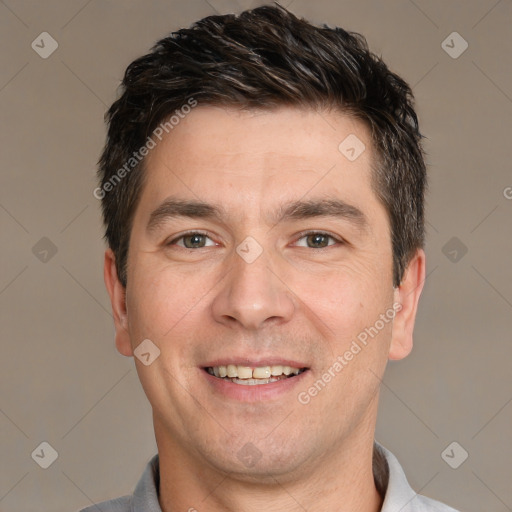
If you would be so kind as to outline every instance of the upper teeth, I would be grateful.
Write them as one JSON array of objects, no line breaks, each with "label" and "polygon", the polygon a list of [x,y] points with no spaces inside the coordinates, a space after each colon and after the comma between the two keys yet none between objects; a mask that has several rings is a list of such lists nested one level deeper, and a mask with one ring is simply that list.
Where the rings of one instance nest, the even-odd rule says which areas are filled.
[{"label": "upper teeth", "polygon": [[236,365],[228,365],[226,366],[217,366],[209,369],[210,373],[213,373],[217,377],[225,377],[247,379],[255,378],[258,379],[264,379],[269,378],[272,376],[288,375],[293,374],[298,375],[301,369],[288,366],[279,365],[258,367],[254,368]]}]

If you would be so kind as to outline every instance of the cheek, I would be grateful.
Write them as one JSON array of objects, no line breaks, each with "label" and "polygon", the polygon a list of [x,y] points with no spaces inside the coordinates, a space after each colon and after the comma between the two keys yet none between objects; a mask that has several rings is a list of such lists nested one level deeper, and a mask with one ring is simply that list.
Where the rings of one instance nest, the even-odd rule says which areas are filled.
[{"label": "cheek", "polygon": [[291,287],[302,302],[316,313],[336,335],[352,334],[359,329],[375,321],[379,314],[384,312],[393,295],[389,290],[386,280],[378,276],[375,266],[366,265],[361,263],[348,265],[339,264],[336,268],[328,269],[322,273],[317,272],[309,274],[304,272],[289,276],[289,280],[294,283]]},{"label": "cheek", "polygon": [[130,333],[134,339],[151,339],[160,347],[163,354],[172,352],[174,361],[176,356],[190,346],[189,338],[204,324],[205,307],[211,298],[210,293],[215,289],[216,273],[191,271],[179,266],[162,266],[160,260],[144,253],[139,260],[134,262],[134,271],[131,277],[132,293],[128,294],[128,315],[130,319]]},{"label": "cheek", "polygon": [[150,257],[136,261],[133,274],[128,278],[132,288],[127,295],[128,314],[130,321],[130,335],[134,349],[143,339],[149,339],[161,350],[158,358],[147,367],[136,361],[137,372],[145,393],[155,410],[177,411],[180,407],[184,408],[188,407],[195,408],[195,404],[188,404],[189,396],[186,390],[190,388],[195,367],[191,364],[191,351],[198,339],[197,332],[204,323],[204,304],[200,301],[210,287],[197,287],[202,280],[198,278],[193,279],[178,270],[164,270],[151,264]]},{"label": "cheek", "polygon": [[[354,391],[368,387],[372,388],[379,380],[372,374],[380,375],[387,359],[392,328],[392,318],[385,317],[383,322],[381,315],[392,312],[393,290],[390,284],[391,275],[380,273],[378,266],[360,263],[345,266],[341,265],[334,271],[326,273],[322,276],[302,275],[296,280],[293,288],[306,306],[303,310],[307,316],[311,310],[310,318],[313,325],[324,335],[325,349],[321,364],[323,371],[331,371],[337,374],[336,382],[331,389],[341,393],[339,386],[346,390]],[[332,367],[340,355],[343,370],[336,372]]]}]

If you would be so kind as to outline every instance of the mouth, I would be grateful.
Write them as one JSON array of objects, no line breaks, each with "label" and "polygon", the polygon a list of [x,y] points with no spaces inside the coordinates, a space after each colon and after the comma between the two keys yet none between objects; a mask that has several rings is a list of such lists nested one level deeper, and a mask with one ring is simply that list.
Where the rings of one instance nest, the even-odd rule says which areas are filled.
[{"label": "mouth", "polygon": [[296,367],[285,365],[270,365],[253,367],[230,364],[227,365],[209,366],[202,369],[209,374],[221,380],[231,382],[235,384],[249,386],[258,386],[265,385],[284,380],[293,378],[309,370],[307,367]]}]

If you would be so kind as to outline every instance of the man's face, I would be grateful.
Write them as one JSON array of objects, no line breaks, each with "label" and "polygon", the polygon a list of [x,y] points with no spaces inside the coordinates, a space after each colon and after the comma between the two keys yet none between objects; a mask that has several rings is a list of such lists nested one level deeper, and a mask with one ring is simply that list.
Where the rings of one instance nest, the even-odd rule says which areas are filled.
[{"label": "man's face", "polygon": [[[250,477],[258,474],[289,475],[310,469],[363,435],[373,435],[379,384],[388,357],[401,358],[410,348],[397,348],[389,315],[400,293],[392,287],[392,251],[388,216],[371,187],[370,166],[373,158],[369,133],[363,124],[339,113],[318,113],[285,108],[272,112],[241,113],[236,110],[197,106],[149,155],[146,164],[147,180],[135,213],[129,248],[125,313],[116,316],[116,341],[119,351],[128,356],[146,338],[159,348],[161,354],[148,366],[135,359],[142,385],[152,405],[157,440],[189,463]],[[246,367],[273,367],[288,365],[305,371],[270,384],[240,385],[210,374],[206,368],[231,364]],[[208,203],[220,208],[220,217],[167,216],[163,204],[170,199]],[[279,219],[293,202],[339,201],[345,204],[334,213],[319,216],[300,208]],[[339,144],[352,133],[367,147],[353,162],[351,150],[339,151]],[[372,326],[372,331],[358,352],[353,342]]]}]

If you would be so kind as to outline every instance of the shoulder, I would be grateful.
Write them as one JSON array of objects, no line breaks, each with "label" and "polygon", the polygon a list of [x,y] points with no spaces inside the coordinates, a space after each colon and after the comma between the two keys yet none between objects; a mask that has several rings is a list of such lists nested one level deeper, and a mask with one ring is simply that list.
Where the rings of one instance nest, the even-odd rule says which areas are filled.
[{"label": "shoulder", "polygon": [[[405,512],[460,512],[455,509],[438,501],[416,493],[410,486],[403,470],[397,458],[392,453],[379,443],[375,442],[374,462],[380,463],[382,467],[376,473],[374,467],[374,476],[380,475],[379,479],[385,491],[381,512],[394,512],[398,511]],[[383,456],[385,462],[381,461]]]},{"label": "shoulder", "polygon": [[77,512],[139,512],[143,510],[150,510],[154,512],[161,512],[158,500],[159,474],[159,457],[157,452],[148,462],[133,494],[120,497],[92,505]]},{"label": "shoulder", "polygon": [[132,496],[127,495],[117,498],[101,502],[80,510],[79,512],[98,512],[99,509],[103,512],[131,512],[131,501]]},{"label": "shoulder", "polygon": [[417,495],[411,502],[410,512],[460,512],[455,509],[436,500],[421,495]]}]

